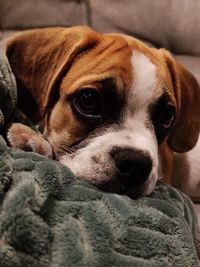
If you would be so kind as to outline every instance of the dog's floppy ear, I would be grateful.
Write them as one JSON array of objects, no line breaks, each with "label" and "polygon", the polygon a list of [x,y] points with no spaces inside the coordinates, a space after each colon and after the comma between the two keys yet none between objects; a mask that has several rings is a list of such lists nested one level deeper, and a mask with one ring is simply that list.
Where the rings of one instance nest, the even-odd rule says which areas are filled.
[{"label": "dog's floppy ear", "polygon": [[15,35],[7,40],[7,55],[12,69],[17,79],[19,98],[19,105],[25,113],[32,121],[36,123],[43,119],[48,106],[58,97],[58,84],[63,76],[70,68],[76,56],[94,45],[98,40],[98,34],[86,26],[78,26],[80,27],[62,28],[52,28],[29,30]]},{"label": "dog's floppy ear", "polygon": [[171,80],[174,90],[175,95],[177,102],[177,110],[178,114],[176,123],[168,139],[168,143],[172,150],[177,152],[182,153],[186,152],[192,149],[195,145],[198,139],[200,131],[200,87],[195,77],[173,58],[170,53],[163,49],[162,48],[162,52],[170,74]]}]

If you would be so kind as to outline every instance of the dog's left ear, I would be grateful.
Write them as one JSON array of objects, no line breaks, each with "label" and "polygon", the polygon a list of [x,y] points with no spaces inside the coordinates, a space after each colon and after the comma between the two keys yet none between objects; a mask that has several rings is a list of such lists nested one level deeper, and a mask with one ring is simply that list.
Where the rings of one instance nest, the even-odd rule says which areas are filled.
[{"label": "dog's left ear", "polygon": [[78,27],[64,28],[54,28],[38,29],[23,31],[13,36],[7,40],[7,49],[6,53],[12,69],[17,81],[19,98],[19,106],[26,115],[35,123],[40,122],[44,117],[46,113],[52,106],[59,93],[59,85],[64,75],[66,75],[73,64],[77,56],[94,46],[99,40],[98,34],[91,29],[85,26],[76,26]]},{"label": "dog's left ear", "polygon": [[172,150],[177,152],[182,153],[186,152],[192,149],[197,143],[200,131],[200,87],[195,77],[173,58],[170,53],[163,49],[160,49],[163,55],[169,71],[171,79],[172,84],[174,89],[174,93],[177,101],[177,120],[173,129],[167,141]]}]

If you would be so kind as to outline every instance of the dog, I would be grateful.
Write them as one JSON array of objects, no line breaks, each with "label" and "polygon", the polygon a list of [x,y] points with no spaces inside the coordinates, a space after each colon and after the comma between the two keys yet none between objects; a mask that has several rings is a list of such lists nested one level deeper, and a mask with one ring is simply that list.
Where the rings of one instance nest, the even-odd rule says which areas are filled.
[{"label": "dog", "polygon": [[132,37],[121,34],[102,34],[86,26],[78,26],[69,28],[48,28],[25,31],[11,37],[7,43],[7,55],[18,85],[18,103],[20,108],[34,124],[39,126],[44,134],[39,134],[24,125],[15,123],[11,126],[8,132],[8,140],[12,146],[24,149],[28,147],[37,152],[46,156],[53,157],[70,168],[76,176],[104,190],[134,197],[151,194],[157,181],[161,178],[172,184],[172,179],[174,152],[183,153],[191,150],[196,145],[200,130],[200,87],[195,77],[180,64],[173,57],[167,50],[148,47],[145,43]]}]

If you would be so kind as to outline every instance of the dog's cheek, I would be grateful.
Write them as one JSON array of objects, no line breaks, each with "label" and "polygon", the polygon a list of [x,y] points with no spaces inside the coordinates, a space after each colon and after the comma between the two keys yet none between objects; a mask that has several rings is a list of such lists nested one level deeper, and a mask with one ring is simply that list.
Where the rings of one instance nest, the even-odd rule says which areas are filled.
[{"label": "dog's cheek", "polygon": [[55,151],[59,150],[66,147],[79,141],[85,133],[85,128],[83,124],[75,117],[69,105],[64,105],[60,100],[54,107],[50,113],[48,114],[46,118],[44,135],[49,141],[52,145]]},{"label": "dog's cheek", "polygon": [[[59,102],[50,110],[49,110],[45,118],[45,121],[44,136],[52,143],[53,147],[57,141],[58,137],[62,135],[64,130],[68,124],[66,123],[69,121],[68,114],[61,103]],[[65,130],[66,134],[68,133],[67,129]],[[69,138],[66,135],[67,139]]]}]

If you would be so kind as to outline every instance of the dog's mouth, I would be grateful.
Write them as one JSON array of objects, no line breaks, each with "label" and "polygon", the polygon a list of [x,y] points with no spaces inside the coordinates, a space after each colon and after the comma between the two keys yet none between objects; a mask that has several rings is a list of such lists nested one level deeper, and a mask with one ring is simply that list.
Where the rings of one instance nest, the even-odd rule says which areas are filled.
[{"label": "dog's mouth", "polygon": [[99,184],[94,185],[99,189],[105,192],[114,193],[121,195],[125,195],[133,199],[136,199],[144,195],[145,190],[145,186],[143,185],[136,187],[131,187],[125,186],[122,184],[115,182],[115,183],[112,181],[108,181],[110,182],[106,182]]},{"label": "dog's mouth", "polygon": [[[114,176],[114,175],[107,179],[108,180],[99,179],[99,181],[89,181],[89,183],[96,187],[100,190],[105,192],[114,193],[120,195],[125,195],[131,198],[132,199],[136,199],[143,196],[148,195],[149,195],[155,186],[149,191],[149,180],[150,178],[145,182],[141,184],[135,185],[134,186],[132,185],[127,184],[120,180],[118,176]],[[87,179],[83,177],[78,177],[78,179],[87,181],[89,179]]]}]

